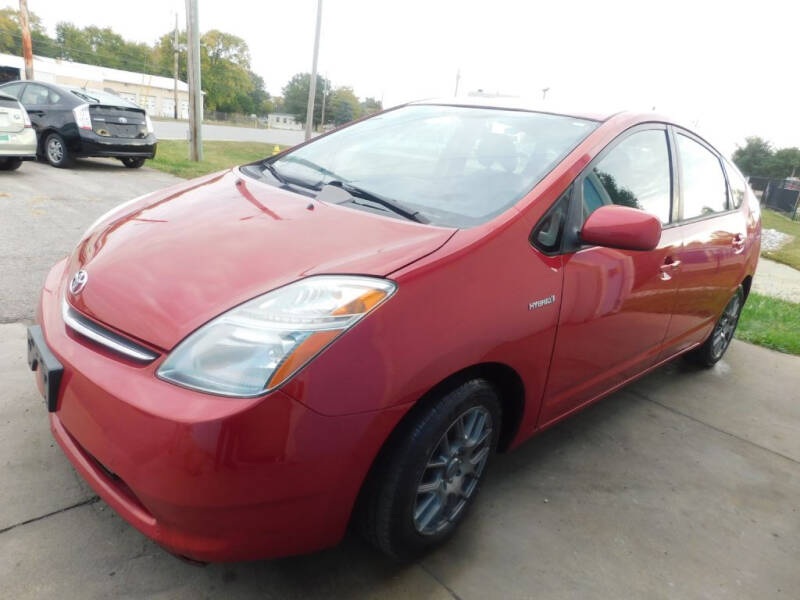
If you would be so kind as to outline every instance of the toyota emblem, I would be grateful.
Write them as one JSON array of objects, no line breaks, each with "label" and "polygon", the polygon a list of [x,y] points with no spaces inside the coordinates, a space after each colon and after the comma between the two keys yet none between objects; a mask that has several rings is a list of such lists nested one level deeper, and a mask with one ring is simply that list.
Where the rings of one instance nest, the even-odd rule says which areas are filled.
[{"label": "toyota emblem", "polygon": [[70,281],[69,288],[71,294],[76,295],[80,293],[84,288],[88,280],[88,273],[82,269],[75,273]]}]

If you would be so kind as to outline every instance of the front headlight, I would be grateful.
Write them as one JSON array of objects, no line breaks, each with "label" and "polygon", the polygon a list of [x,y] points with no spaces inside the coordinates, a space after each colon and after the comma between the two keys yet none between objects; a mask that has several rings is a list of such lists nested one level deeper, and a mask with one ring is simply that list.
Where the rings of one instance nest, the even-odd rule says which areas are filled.
[{"label": "front headlight", "polygon": [[178,385],[215,394],[238,397],[256,397],[283,383],[338,337],[392,295],[396,288],[393,282],[379,278],[350,276],[315,276],[301,280],[258,297],[226,312],[195,331],[175,348],[157,371],[159,377]]}]

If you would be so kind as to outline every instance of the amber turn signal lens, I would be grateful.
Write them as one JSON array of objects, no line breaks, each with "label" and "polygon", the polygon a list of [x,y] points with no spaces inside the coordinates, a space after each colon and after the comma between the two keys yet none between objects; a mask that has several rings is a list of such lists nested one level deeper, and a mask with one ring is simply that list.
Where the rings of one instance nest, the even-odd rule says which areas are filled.
[{"label": "amber turn signal lens", "polygon": [[364,314],[368,312],[384,299],[387,295],[387,290],[374,289],[366,292],[357,298],[333,311],[332,315],[360,314]]},{"label": "amber turn signal lens", "polygon": [[326,346],[334,340],[342,331],[332,330],[313,333],[293,350],[276,369],[269,383],[269,387],[276,387],[282,383]]}]

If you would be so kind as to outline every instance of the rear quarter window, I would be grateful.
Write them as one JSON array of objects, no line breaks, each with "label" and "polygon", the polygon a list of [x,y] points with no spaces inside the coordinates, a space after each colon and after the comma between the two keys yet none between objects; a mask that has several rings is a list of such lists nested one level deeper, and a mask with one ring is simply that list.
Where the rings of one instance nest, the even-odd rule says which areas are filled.
[{"label": "rear quarter window", "polygon": [[728,180],[731,192],[731,197],[732,207],[738,209],[743,203],[747,193],[747,188],[748,186],[745,179],[738,169],[733,164],[726,160],[725,165],[728,176]]},{"label": "rear quarter window", "polygon": [[696,141],[682,134],[678,133],[676,137],[679,156],[679,168],[681,179],[681,194],[683,206],[683,219],[690,219],[727,211],[727,188],[720,160],[708,149]]}]

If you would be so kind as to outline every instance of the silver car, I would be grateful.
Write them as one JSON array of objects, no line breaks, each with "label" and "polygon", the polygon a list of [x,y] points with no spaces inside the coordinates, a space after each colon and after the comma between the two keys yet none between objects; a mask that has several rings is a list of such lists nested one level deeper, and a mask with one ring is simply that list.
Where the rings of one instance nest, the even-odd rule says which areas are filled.
[{"label": "silver car", "polygon": [[36,159],[37,142],[36,133],[32,127],[30,119],[25,109],[16,98],[0,93],[0,170],[16,170],[24,160],[32,160]]}]

